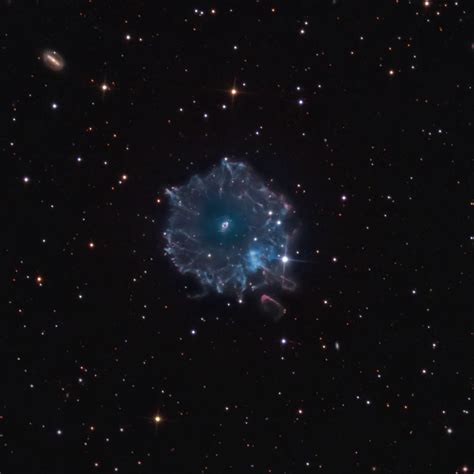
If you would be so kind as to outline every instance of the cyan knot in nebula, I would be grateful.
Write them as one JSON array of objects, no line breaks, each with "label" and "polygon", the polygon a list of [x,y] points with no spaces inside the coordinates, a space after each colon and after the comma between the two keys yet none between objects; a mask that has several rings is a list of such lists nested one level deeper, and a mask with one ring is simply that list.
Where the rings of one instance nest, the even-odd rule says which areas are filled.
[{"label": "cyan knot in nebula", "polygon": [[269,284],[287,285],[288,281],[284,275],[289,241],[289,233],[287,223],[291,209],[284,196],[269,189],[249,165],[224,159],[204,176],[194,174],[186,184],[168,189],[167,193],[170,199],[170,212],[167,229],[164,234],[167,244],[165,251],[180,273],[194,275],[205,291],[212,290],[218,293],[227,293],[240,298],[247,289],[253,289]]}]

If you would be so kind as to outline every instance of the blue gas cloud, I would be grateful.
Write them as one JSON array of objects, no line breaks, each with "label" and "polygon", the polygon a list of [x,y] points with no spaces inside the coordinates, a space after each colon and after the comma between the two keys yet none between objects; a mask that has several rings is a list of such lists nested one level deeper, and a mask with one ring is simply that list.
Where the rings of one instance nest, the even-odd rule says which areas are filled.
[{"label": "blue gas cloud", "polygon": [[204,289],[233,295],[240,299],[245,291],[276,283],[285,288],[290,288],[294,285],[285,275],[285,269],[288,259],[287,254],[290,237],[288,221],[291,213],[291,208],[284,197],[270,190],[247,164],[224,159],[204,176],[193,175],[187,184],[167,189],[170,203],[170,213],[167,228],[164,234],[167,243],[165,251],[180,273],[194,275]]}]

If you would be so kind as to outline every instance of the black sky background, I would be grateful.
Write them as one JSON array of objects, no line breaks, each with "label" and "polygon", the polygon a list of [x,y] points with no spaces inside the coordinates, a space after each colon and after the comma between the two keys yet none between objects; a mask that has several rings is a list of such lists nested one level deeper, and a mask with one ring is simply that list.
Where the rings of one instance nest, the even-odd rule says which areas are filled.
[{"label": "black sky background", "polygon": [[[3,183],[2,269],[5,292],[0,330],[4,376],[0,391],[0,473],[124,472],[129,473],[298,473],[309,472],[458,473],[472,471],[472,218],[472,7],[469,2],[408,2],[369,2],[185,2],[117,1],[11,2],[1,6],[0,29]],[[303,262],[292,262],[290,270],[298,286],[292,294],[273,288],[266,290],[287,309],[284,318],[274,323],[258,304],[259,294],[249,294],[241,306],[228,295],[189,299],[196,283],[176,271],[163,252],[168,205],[164,190],[208,169],[225,156],[249,163],[271,187],[289,196],[301,227],[292,249]],[[44,49],[57,50],[67,62],[64,71],[52,72],[40,59]]]}]

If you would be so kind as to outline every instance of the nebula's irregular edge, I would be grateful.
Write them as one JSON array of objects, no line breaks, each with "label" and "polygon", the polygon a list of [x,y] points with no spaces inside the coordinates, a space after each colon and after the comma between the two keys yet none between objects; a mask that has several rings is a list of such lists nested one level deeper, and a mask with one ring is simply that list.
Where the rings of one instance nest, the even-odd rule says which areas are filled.
[{"label": "nebula's irregular edge", "polygon": [[167,190],[170,203],[170,213],[167,228],[164,234],[167,243],[165,251],[180,273],[194,275],[204,289],[234,295],[240,300],[246,290],[254,289],[270,284],[276,284],[289,290],[295,284],[284,276],[288,259],[287,254],[290,237],[287,222],[291,209],[285,198],[270,190],[247,164],[224,159],[205,176],[193,175],[187,184]]}]

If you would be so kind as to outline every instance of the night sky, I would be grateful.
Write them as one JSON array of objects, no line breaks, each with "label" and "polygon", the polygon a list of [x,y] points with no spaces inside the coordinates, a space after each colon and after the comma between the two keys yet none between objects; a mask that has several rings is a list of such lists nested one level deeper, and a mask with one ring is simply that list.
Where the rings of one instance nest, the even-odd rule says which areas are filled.
[{"label": "night sky", "polygon": [[[348,0],[179,2],[100,0],[6,1],[0,7],[0,35],[2,127],[0,146],[3,166],[1,257],[4,290],[0,334],[3,373],[0,388],[0,474],[112,473],[330,473],[471,473],[474,467],[472,250],[473,168],[473,4],[467,0],[381,0],[376,2]],[[233,295],[200,290],[198,280],[179,271],[166,253],[164,233],[171,212],[166,189],[185,184],[193,174],[205,174],[225,157],[248,164],[270,189],[288,198],[298,232],[288,247],[286,267],[296,286],[291,292],[277,285],[246,291],[240,304]],[[261,304],[261,295],[270,295],[285,311],[278,319]]]}]

